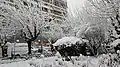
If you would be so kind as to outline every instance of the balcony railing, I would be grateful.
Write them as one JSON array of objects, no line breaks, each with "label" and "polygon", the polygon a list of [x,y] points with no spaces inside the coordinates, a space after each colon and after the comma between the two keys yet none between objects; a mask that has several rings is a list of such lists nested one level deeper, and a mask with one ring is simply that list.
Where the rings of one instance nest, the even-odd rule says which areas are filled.
[{"label": "balcony railing", "polygon": [[44,2],[55,5],[55,6],[66,9],[67,7],[67,2],[65,2],[61,0],[60,1],[58,0],[54,0],[52,3],[52,0],[43,0]]}]

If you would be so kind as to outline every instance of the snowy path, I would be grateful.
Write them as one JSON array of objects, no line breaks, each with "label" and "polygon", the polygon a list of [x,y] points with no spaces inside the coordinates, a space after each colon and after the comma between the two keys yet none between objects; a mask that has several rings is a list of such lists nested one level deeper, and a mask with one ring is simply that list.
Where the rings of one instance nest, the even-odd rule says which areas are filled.
[{"label": "snowy path", "polygon": [[44,58],[38,59],[32,58],[34,59],[24,61],[16,62],[5,64],[1,64],[0,67],[99,67],[99,63],[101,58],[89,57],[84,56],[80,57],[72,57],[72,61],[64,61],[61,59],[55,56],[55,57]]},{"label": "snowy path", "polygon": [[39,64],[46,63],[52,63],[52,61],[54,61],[56,57],[52,57],[48,58],[40,59],[35,59],[24,61],[16,62],[5,64],[1,64],[0,67],[33,67],[31,66],[30,65],[31,62],[36,63],[40,62],[39,63]]},{"label": "snowy path", "polygon": [[21,61],[23,62],[19,61],[21,62],[16,62],[5,64],[1,64],[0,67],[30,67],[30,64],[29,66],[28,61]]}]

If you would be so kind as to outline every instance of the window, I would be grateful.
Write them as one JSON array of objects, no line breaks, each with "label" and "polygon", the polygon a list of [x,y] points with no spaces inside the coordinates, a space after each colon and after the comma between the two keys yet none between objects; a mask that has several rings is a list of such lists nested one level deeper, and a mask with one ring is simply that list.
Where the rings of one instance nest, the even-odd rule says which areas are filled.
[{"label": "window", "polygon": [[63,11],[63,16],[67,16],[68,15],[64,12]]},{"label": "window", "polygon": [[59,0],[54,0],[54,5],[59,6],[57,7],[67,8],[67,2],[66,2]]},{"label": "window", "polygon": [[33,7],[33,4],[31,2],[31,7]]},{"label": "window", "polygon": [[23,4],[27,6],[29,5],[24,1],[23,0]]},{"label": "window", "polygon": [[45,27],[49,30],[50,28],[50,26]]},{"label": "window", "polygon": [[48,6],[48,4],[44,3],[44,5]]},{"label": "window", "polygon": [[10,2],[15,2],[12,0],[10,0]]},{"label": "window", "polygon": [[51,12],[57,15],[61,15],[61,12],[54,10]]},{"label": "window", "polygon": [[44,18],[45,22],[49,21],[47,19],[47,18]]},{"label": "window", "polygon": [[37,5],[37,8],[39,8],[39,5]]},{"label": "window", "polygon": [[60,4],[58,0],[54,0],[54,5],[59,6],[60,8]]},{"label": "window", "polygon": [[34,1],[38,3],[38,0],[34,0]]},{"label": "window", "polygon": [[49,3],[52,3],[52,0],[49,0]]},{"label": "window", "polygon": [[18,9],[19,9],[18,5],[15,5],[15,8]]},{"label": "window", "polygon": [[50,1],[48,0],[42,0],[45,2],[50,3]]},{"label": "window", "polygon": [[67,8],[67,2],[61,1],[60,3],[60,7],[65,8]]},{"label": "window", "polygon": [[48,9],[44,7],[42,7],[42,10],[46,12],[48,12]]}]

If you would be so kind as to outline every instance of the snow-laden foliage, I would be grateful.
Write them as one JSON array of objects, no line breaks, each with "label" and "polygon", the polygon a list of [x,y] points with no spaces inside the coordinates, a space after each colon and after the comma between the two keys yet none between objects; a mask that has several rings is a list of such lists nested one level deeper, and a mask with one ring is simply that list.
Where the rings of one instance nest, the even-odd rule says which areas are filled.
[{"label": "snow-laden foliage", "polygon": [[6,38],[11,36],[16,33],[16,30],[19,30],[19,26],[21,26],[17,23],[14,22],[16,21],[15,18],[13,19],[14,14],[13,16],[14,10],[14,8],[13,8],[7,4],[6,5],[7,2],[3,0],[1,0],[0,3],[0,35],[2,39],[5,39],[6,36]]},{"label": "snow-laden foliage", "polygon": [[[109,37],[107,32],[105,28],[102,24],[97,24],[91,25],[91,23],[90,23],[88,24],[87,24],[82,27],[84,29],[80,29],[77,34],[77,37],[79,37],[87,39],[89,42],[88,47],[89,45],[89,47],[93,53],[93,55],[95,50],[98,54],[100,50],[100,49],[102,46],[102,44],[106,43],[108,41]],[[96,54],[96,53],[95,52],[95,54]]]},{"label": "snow-laden foliage", "polygon": [[77,30],[76,36],[79,37],[84,38],[85,31],[90,27],[89,24],[85,24],[80,26],[78,32]]},{"label": "snow-laden foliage", "polygon": [[30,62],[31,66],[36,67],[42,67],[40,66],[45,67],[119,67],[118,59],[116,55],[112,54],[114,55],[108,54],[104,54],[102,55],[101,55],[98,57],[97,58],[93,57],[88,57],[90,56],[86,57],[81,55],[82,56],[76,57],[72,57],[72,60],[70,61],[65,61],[60,58],[56,58],[50,63],[45,61],[48,61],[44,59],[40,62],[44,63],[42,65],[39,61],[37,62],[32,62],[34,61]]},{"label": "snow-laden foliage", "polygon": [[16,19],[12,17],[15,16],[13,14],[15,10],[14,9],[11,5],[10,7],[8,3],[7,5],[7,1],[3,0],[1,0],[0,3],[0,45],[2,49],[2,55],[4,58],[5,48],[9,45],[6,45],[8,41],[9,38],[17,33],[20,29],[20,25],[19,24],[21,23],[16,23]]},{"label": "snow-laden foliage", "polygon": [[[87,29],[88,28],[94,26],[101,26],[103,27],[101,28],[105,30],[106,44],[109,44],[110,40],[111,41],[110,37],[111,39],[111,35],[116,37],[120,37],[116,35],[117,31],[116,33],[114,29],[115,29],[113,25],[111,24],[112,22],[110,17],[114,16],[110,14],[115,14],[112,12],[108,12],[112,10],[108,7],[113,6],[113,5],[110,5],[112,2],[111,0],[110,4],[107,3],[107,1],[99,0],[88,0],[84,5],[83,9],[81,10],[79,10],[79,9],[75,11],[75,15],[69,15],[68,20],[69,25],[68,23],[70,30],[69,30],[70,32],[69,33],[73,36],[82,37],[84,33]],[[115,5],[119,5],[117,4],[115,4],[115,3],[119,2],[118,0],[113,4]],[[105,8],[107,9],[104,9]],[[105,11],[102,11],[103,10]]]},{"label": "snow-laden foliage", "polygon": [[80,44],[84,42],[84,41],[89,42],[86,40],[84,40],[80,38],[74,37],[64,37],[62,38],[57,40],[53,45],[53,46],[57,46],[62,45],[71,46],[77,43],[78,42]]},{"label": "snow-laden foliage", "polygon": [[22,27],[21,31],[21,35],[24,40],[28,43],[28,52],[29,50],[28,54],[31,54],[31,42],[33,41],[38,37],[41,32],[41,30],[46,24],[43,20],[43,18],[41,14],[41,11],[38,7],[37,9],[37,4],[34,3],[34,4],[29,3],[32,1],[24,1],[18,0],[14,0],[14,2],[18,5],[14,6],[17,7],[15,13],[16,13],[15,16],[16,16],[18,21],[19,21],[20,24],[21,22],[21,29]]},{"label": "snow-laden foliage", "polygon": [[[56,57],[51,57],[38,59],[34,58],[31,59],[26,61],[22,61],[18,62],[10,63],[4,64],[6,63],[1,64],[0,67],[12,67],[12,66],[16,67],[20,66],[18,67],[24,67],[22,66],[27,67],[119,67],[120,66],[119,61],[119,59],[117,55],[115,54],[102,54],[104,55],[100,55],[100,56],[96,58],[96,57],[85,56],[81,55],[78,57],[71,57],[73,58],[69,61],[65,61],[63,58],[59,58],[55,56]],[[11,62],[13,62],[13,61],[12,59]],[[7,60],[9,61],[11,61],[9,60]],[[15,61],[16,61],[15,59],[14,62]]]},{"label": "snow-laden foliage", "polygon": [[64,37],[62,38],[57,40],[53,45],[57,51],[61,54],[62,57],[65,57],[65,60],[70,60],[71,58],[71,56],[79,56],[81,54],[86,55],[86,48],[87,44],[85,44],[89,42],[89,41],[85,39],[74,37]]},{"label": "snow-laden foliage", "polygon": [[[21,30],[18,32],[20,33],[22,38],[28,43],[29,49],[29,53],[31,53],[30,50],[31,52],[30,46],[31,48],[31,42],[34,41],[41,33],[41,37],[43,33],[43,37],[47,38],[45,39],[50,39],[57,40],[57,39],[62,37],[63,35],[63,29],[60,28],[62,27],[58,24],[54,24],[54,20],[53,22],[54,19],[50,19],[49,21],[45,21],[44,17],[49,17],[49,15],[48,14],[44,14],[41,12],[42,8],[41,5],[41,1],[33,2],[31,1],[33,0],[28,1],[30,0],[25,1],[21,0],[2,0],[0,1],[1,5],[0,3],[1,6],[1,11],[4,11],[2,12],[1,13],[1,18],[2,16],[1,21],[7,22],[5,21],[10,21],[7,23],[15,25],[13,26],[9,26],[9,27],[13,27],[13,28],[8,28],[11,29],[17,29]],[[47,29],[47,32],[45,28],[48,28],[50,25],[50,29]],[[5,12],[6,11],[9,13],[2,13]],[[3,7],[5,10],[2,9]],[[36,3],[38,2],[39,4]],[[5,20],[2,19],[4,18]],[[5,14],[5,18],[4,16]],[[15,28],[14,26],[16,26]],[[12,23],[13,22],[15,23]],[[50,23],[51,22],[53,23]],[[57,27],[58,26],[60,27]],[[47,36],[48,35],[50,36]]]},{"label": "snow-laden foliage", "polygon": [[19,21],[20,21],[22,29],[21,32],[22,34],[21,35],[25,40],[26,41],[33,41],[37,38],[40,33],[41,28],[45,25],[45,21],[44,23],[43,20],[40,14],[41,14],[41,13],[40,9],[36,8],[37,5],[35,4],[32,5],[28,2],[30,1],[24,1],[18,0],[16,1],[15,1],[17,5],[15,5],[19,8],[16,9],[16,18],[17,16]]},{"label": "snow-laden foliage", "polygon": [[78,36],[76,35],[79,30],[84,28],[81,28],[89,22],[84,21],[83,18],[84,16],[84,19],[86,15],[83,15],[83,13],[81,14],[82,11],[80,10],[75,10],[75,12],[73,12],[77,14],[71,14],[70,16],[68,13],[68,16],[65,23],[66,23],[66,27],[68,28],[66,28],[68,33],[67,36]]},{"label": "snow-laden foliage", "polygon": [[109,30],[109,35],[110,33],[109,37],[110,36],[109,40],[111,41],[110,38],[117,39],[119,39],[119,35],[120,31],[119,32],[120,19],[118,18],[120,18],[119,14],[120,16],[119,11],[119,7],[120,1],[118,0],[88,0],[86,3],[86,9],[88,14],[92,17],[97,17],[102,18],[108,20],[104,22],[106,23],[107,22],[111,25],[107,26],[106,27],[110,28],[108,27],[112,27],[110,29],[112,30]]},{"label": "snow-laden foliage", "polygon": [[99,67],[119,67],[119,63],[118,56],[115,54],[111,55],[113,54],[105,54],[107,55],[104,54],[102,55],[99,57],[98,56],[99,62],[98,60],[99,63]]},{"label": "snow-laden foliage", "polygon": [[89,10],[86,8],[89,8],[88,4],[89,5],[88,3],[86,6],[85,4],[85,8],[84,6],[82,10],[79,10],[79,9],[75,11],[75,15],[73,16],[74,15],[69,15],[69,18],[68,16],[67,20],[69,27],[69,35],[70,33],[72,37],[73,36],[82,37],[82,36],[86,30],[88,28],[92,26],[97,26],[95,25],[101,26],[102,24],[103,28],[104,30],[105,28],[106,38],[109,38],[110,33],[108,33],[112,31],[111,30],[110,28],[112,28],[112,26],[110,22],[110,20],[108,23],[107,18],[100,17],[96,15],[97,16],[93,16],[92,13],[88,13],[88,12],[90,9]]},{"label": "snow-laden foliage", "polygon": [[[32,41],[34,41],[41,33],[41,36],[43,32],[43,37],[45,37],[47,39],[54,39],[58,40],[57,39],[62,37],[63,36],[63,32],[61,28],[62,27],[56,27],[60,25],[56,24],[55,25],[53,19],[50,20],[52,21],[49,21],[45,22],[44,17],[45,15],[46,17],[50,15],[46,14],[42,14],[41,9],[42,11],[41,7],[42,9],[41,5],[40,1],[38,1],[40,4],[37,5],[37,2],[35,2],[33,4],[32,0],[28,1],[28,0],[27,1],[19,0],[11,0],[13,1],[9,0],[11,1],[5,0],[1,0],[0,3],[1,1],[1,6],[3,9],[3,6],[7,9],[9,13],[5,14],[1,13],[2,15],[0,16],[5,15],[6,15],[5,19],[7,20],[4,21],[7,21],[8,18],[8,21],[11,21],[7,23],[15,25],[20,31],[19,32],[24,40],[28,43],[29,49],[29,51],[30,51],[31,51],[30,46]],[[47,32],[45,28],[48,28],[50,25],[50,29],[47,29]],[[14,22],[14,24],[12,23],[10,22]],[[15,30],[16,28],[14,26]],[[13,29],[13,28],[9,28],[12,29]],[[6,11],[5,9],[4,11]],[[31,52],[28,52],[30,53],[31,53]],[[2,9],[1,10],[2,12]],[[53,23],[50,23],[51,22]],[[47,36],[48,35],[50,36]]]},{"label": "snow-laden foliage", "polygon": [[[93,31],[89,31],[89,34],[86,35],[90,35],[89,37],[87,37],[89,41],[91,41],[92,43],[94,43],[95,46],[95,43],[97,43],[97,41],[96,40],[98,39],[99,43],[100,46],[102,43],[105,43],[105,44],[110,44],[110,43],[112,39],[110,38],[113,37],[114,38],[114,35],[115,37],[120,37],[115,34],[119,32],[116,32],[115,28],[114,28],[114,26],[111,24],[112,22],[110,17],[115,17],[113,15],[111,15],[113,13],[114,14],[114,12],[109,12],[110,11],[110,8],[107,8],[107,7],[114,6],[109,4],[107,1],[103,1],[103,0],[88,0],[86,3],[85,6],[84,6],[82,11],[79,11],[78,9],[76,16],[77,15],[78,19],[81,19],[79,22],[81,22],[82,23],[82,25],[79,24],[78,28],[77,26],[74,29],[77,30],[77,32],[76,35],[77,37],[82,37],[82,38],[85,38],[85,32],[88,31],[90,28],[92,28],[92,27],[96,27],[96,29],[98,29],[98,31],[100,32],[100,29],[102,30],[102,33],[98,33],[97,36],[94,35],[95,32],[93,34],[90,35],[90,33],[92,33]],[[91,38],[91,35],[93,35],[94,37],[98,37],[97,39],[96,38]],[[119,2],[119,1],[115,1],[115,3]],[[118,4],[114,4],[114,5],[118,5]],[[111,7],[112,9],[114,9],[113,7]],[[104,11],[101,11],[101,10],[104,10]],[[97,47],[98,44],[95,47]],[[100,39],[102,38],[103,40]],[[110,3],[112,3],[112,1]],[[104,8],[106,8],[105,10]],[[105,6],[103,7],[103,6]],[[106,6],[108,6],[106,7]],[[111,13],[109,14],[109,13]],[[100,36],[100,38],[99,37]],[[105,36],[103,37],[103,36]],[[103,1],[103,2],[102,2]],[[114,1],[113,1],[114,2]],[[108,4],[108,5],[107,4]],[[107,10],[108,9],[108,10]],[[108,13],[107,13],[108,12]],[[117,14],[116,15],[117,15]],[[117,27],[116,27],[117,28]],[[113,32],[114,31],[114,32]],[[101,41],[100,40],[101,40]],[[96,50],[95,51],[96,51]]]},{"label": "snow-laden foliage", "polygon": [[100,50],[100,48],[105,41],[105,32],[101,27],[97,26],[92,26],[94,27],[91,27],[86,30],[84,35],[87,40],[89,40],[89,45],[88,45],[91,50],[92,51],[94,55],[98,55]]},{"label": "snow-laden foliage", "polygon": [[53,20],[52,22],[51,22],[46,25],[45,24],[44,30],[41,34],[41,36],[45,38],[49,41],[49,40],[54,42],[58,39],[62,38],[64,35],[63,31],[60,25],[56,23],[55,24]]}]

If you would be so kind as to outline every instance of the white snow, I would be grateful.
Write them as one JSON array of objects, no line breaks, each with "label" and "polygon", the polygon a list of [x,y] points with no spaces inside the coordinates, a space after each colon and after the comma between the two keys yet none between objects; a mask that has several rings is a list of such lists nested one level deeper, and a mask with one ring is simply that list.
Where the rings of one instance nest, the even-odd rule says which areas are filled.
[{"label": "white snow", "polygon": [[[13,51],[12,49],[13,52],[15,48],[15,55],[16,54],[20,54],[20,55],[28,53],[28,47],[27,43],[15,43],[17,44],[13,43],[12,42],[12,47]],[[14,46],[15,44],[15,47]]]},{"label": "white snow", "polygon": [[120,39],[118,39],[114,41],[109,45],[113,46],[116,46],[120,43]]},{"label": "white snow", "polygon": [[68,45],[75,44],[77,42],[81,43],[85,42],[89,42],[87,40],[75,37],[64,37],[56,41],[53,45],[53,46],[57,46],[65,44],[66,45],[67,45],[70,44]]},{"label": "white snow", "polygon": [[29,44],[25,43],[16,43],[16,46],[27,46]]},{"label": "white snow", "polygon": [[[112,66],[106,66],[109,62],[110,64],[109,60],[110,62],[110,59],[112,59],[116,58],[117,59],[116,55],[112,54],[102,54],[104,55],[100,55],[100,56],[96,58],[97,57],[83,56],[82,55],[78,57],[72,57],[72,60],[70,61],[63,61],[62,58],[58,58],[57,56],[45,58],[44,57],[40,59],[33,58],[30,60],[23,61],[10,63],[6,64],[1,64],[0,67],[116,67],[114,65]],[[114,62],[115,65],[119,64],[117,63],[116,63],[113,59],[112,62]]]},{"label": "white snow", "polygon": [[61,58],[61,56],[59,52],[57,51],[58,52],[54,55],[57,56],[59,58]]}]

